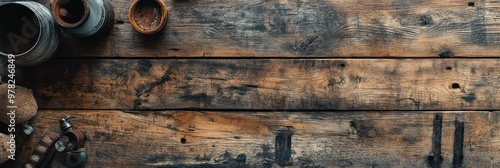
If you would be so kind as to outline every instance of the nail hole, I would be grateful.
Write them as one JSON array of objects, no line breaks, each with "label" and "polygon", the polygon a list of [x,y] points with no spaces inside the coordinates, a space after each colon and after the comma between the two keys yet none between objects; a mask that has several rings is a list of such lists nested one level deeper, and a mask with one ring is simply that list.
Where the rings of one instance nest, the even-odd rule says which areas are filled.
[{"label": "nail hole", "polygon": [[117,22],[116,20],[117,24],[122,24],[126,23],[122,20],[117,20]]},{"label": "nail hole", "polygon": [[340,67],[345,67],[346,65],[342,63],[341,65],[340,63]]},{"label": "nail hole", "polygon": [[460,87],[461,86],[457,83],[453,83],[452,86],[453,89],[459,89]]},{"label": "nail hole", "polygon": [[419,20],[420,25],[422,26],[429,25],[433,23],[432,17],[428,15],[422,15]]},{"label": "nail hole", "polygon": [[449,70],[452,70],[452,67],[448,67],[445,69]]},{"label": "nail hole", "polygon": [[184,144],[185,144],[187,140],[185,138],[181,138],[181,143]]},{"label": "nail hole", "polygon": [[472,7],[476,5],[475,4],[474,2],[468,2],[468,6]]}]

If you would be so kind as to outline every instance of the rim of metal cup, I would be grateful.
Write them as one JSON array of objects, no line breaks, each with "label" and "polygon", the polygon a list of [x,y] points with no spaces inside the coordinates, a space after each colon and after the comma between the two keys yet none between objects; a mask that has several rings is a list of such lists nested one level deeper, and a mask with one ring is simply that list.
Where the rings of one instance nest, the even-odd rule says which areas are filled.
[{"label": "rim of metal cup", "polygon": [[61,3],[58,2],[65,1],[72,1],[70,0],[55,0],[53,4],[51,5],[52,15],[54,16],[55,20],[60,26],[70,28],[77,27],[81,25],[88,19],[90,11],[90,5],[88,1],[89,0],[78,0],[82,2],[84,9],[84,13],[81,19],[78,21],[74,23],[69,23],[65,21],[64,20],[60,15]]},{"label": "rim of metal cup", "polygon": [[[37,35],[37,39],[33,46],[32,46],[26,51],[22,53],[17,54],[9,53],[4,53],[4,52],[0,50],[0,54],[4,55],[5,56],[13,55],[13,56],[17,57],[21,55],[25,55],[30,52],[38,45],[41,38],[41,31],[39,31]],[[22,4],[25,4],[21,1],[22,2],[10,2],[0,3],[0,6],[7,5],[18,5],[27,9],[31,11],[36,17],[37,15],[37,13],[35,11],[28,7]],[[37,17],[38,24],[38,28],[41,28],[42,21]]]},{"label": "rim of metal cup", "polygon": [[107,26],[106,23],[111,21],[112,23],[114,20],[114,11],[111,5],[108,0],[90,0],[89,3],[90,8],[89,14],[85,22],[80,25],[76,27],[62,27],[62,30],[68,34],[74,37],[79,37],[83,38],[86,37],[90,37],[100,32],[102,28],[104,28]]},{"label": "rim of metal cup", "polygon": [[[55,23],[51,14],[48,8],[41,4],[37,2],[31,1],[17,1],[11,2],[0,3],[0,6],[7,5],[18,5],[27,9],[34,13],[38,21],[37,28],[40,28],[36,42],[26,51],[21,53],[16,54],[10,53],[5,53],[2,51],[0,51],[0,55],[2,55],[6,57],[10,54],[16,56],[16,62],[21,66],[27,66],[39,64],[47,60],[53,56],[57,50],[59,45],[59,29]],[[49,53],[49,56],[42,57],[38,57],[33,59],[29,58],[26,58],[26,55],[33,57],[33,55],[41,53]],[[48,38],[48,36],[44,36],[44,34],[50,34],[54,33],[55,38]],[[47,42],[42,42],[45,40],[50,40]],[[46,25],[42,24],[45,20]],[[45,43],[49,43],[49,45],[44,45]],[[44,26],[49,26],[45,29]],[[42,36],[44,38],[42,41]],[[29,54],[32,53],[32,55]]]}]

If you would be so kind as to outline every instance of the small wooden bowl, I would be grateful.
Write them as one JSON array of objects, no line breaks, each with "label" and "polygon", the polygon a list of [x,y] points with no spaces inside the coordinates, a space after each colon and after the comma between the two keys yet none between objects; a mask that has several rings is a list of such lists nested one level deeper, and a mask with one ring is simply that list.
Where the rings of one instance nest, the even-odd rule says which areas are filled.
[{"label": "small wooden bowl", "polygon": [[129,11],[129,21],[133,28],[138,32],[142,34],[154,34],[158,32],[164,28],[168,17],[167,8],[162,0],[136,0],[132,5]]}]

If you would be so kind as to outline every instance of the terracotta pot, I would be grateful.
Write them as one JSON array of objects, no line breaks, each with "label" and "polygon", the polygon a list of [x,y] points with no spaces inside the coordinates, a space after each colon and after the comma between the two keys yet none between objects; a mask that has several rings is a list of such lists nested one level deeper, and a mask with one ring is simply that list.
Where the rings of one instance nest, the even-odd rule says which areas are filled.
[{"label": "terracotta pot", "polygon": [[56,25],[50,12],[46,7],[36,2],[26,1],[22,1],[18,2],[10,2],[0,4],[0,38],[0,55],[7,56],[11,54],[15,55],[15,65],[25,66],[39,64],[49,59],[57,51],[59,44],[59,27]]},{"label": "terracotta pot", "polygon": [[168,16],[167,8],[162,0],[136,0],[132,5],[129,11],[129,21],[133,28],[138,32],[142,34],[154,34],[158,32],[164,28],[166,24]]},{"label": "terracotta pot", "polygon": [[114,22],[114,13],[113,8],[111,4],[108,0],[51,0],[51,8],[53,16],[56,21],[61,27],[63,31],[72,36],[77,37],[97,37],[102,36],[108,33],[112,29]]}]

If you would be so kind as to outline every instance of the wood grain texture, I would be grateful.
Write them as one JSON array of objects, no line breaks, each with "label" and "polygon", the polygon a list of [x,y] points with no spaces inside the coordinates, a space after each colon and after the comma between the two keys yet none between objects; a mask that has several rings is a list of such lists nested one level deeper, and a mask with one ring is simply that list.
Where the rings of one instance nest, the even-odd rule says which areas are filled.
[{"label": "wood grain texture", "polygon": [[[197,167],[278,167],[276,156],[280,157],[283,151],[278,152],[277,147],[284,134],[289,135],[291,155],[285,167],[430,167],[429,159],[432,155],[432,137],[436,116],[441,116],[441,139],[440,143],[442,163],[441,167],[450,167],[456,163],[453,156],[457,155],[454,146],[463,146],[461,165],[465,167],[500,167],[500,112],[444,112],[440,114],[416,112],[338,112],[334,113],[322,112],[236,112],[229,113],[219,112],[181,111],[149,112],[95,111],[72,111],[64,110],[48,111],[40,111],[33,121],[36,132],[23,146],[24,150],[17,161],[22,163],[40,137],[47,132],[58,130],[58,121],[60,117],[69,117],[76,128],[86,130],[89,140],[86,144],[90,156],[86,167]],[[463,122],[463,144],[456,144],[455,122]]]},{"label": "wood grain texture", "polygon": [[19,71],[19,83],[33,89],[40,109],[149,109],[153,110],[172,109],[215,109],[250,110],[259,109],[268,110],[275,109],[298,110],[491,110],[498,109],[500,105],[500,60],[496,59],[467,60],[461,59],[420,59],[406,60],[383,59],[375,61],[370,59],[303,59],[299,60],[291,59],[140,59],[76,59],[62,60],[58,59],[38,67],[26,69]]},{"label": "wood grain texture", "polygon": [[[59,56],[65,57],[179,57],[350,57],[500,57],[500,8],[497,1],[493,0],[468,1],[464,0],[445,0],[441,1],[429,0],[408,1],[390,0],[233,0],[206,0],[202,1],[188,0],[165,0],[169,11],[169,17],[165,31],[153,36],[142,36],[135,32],[128,22],[128,11],[133,0],[111,0],[116,14],[116,23],[114,29],[109,36],[97,41],[71,38],[65,35]],[[41,0],[48,6],[47,0]]]}]

